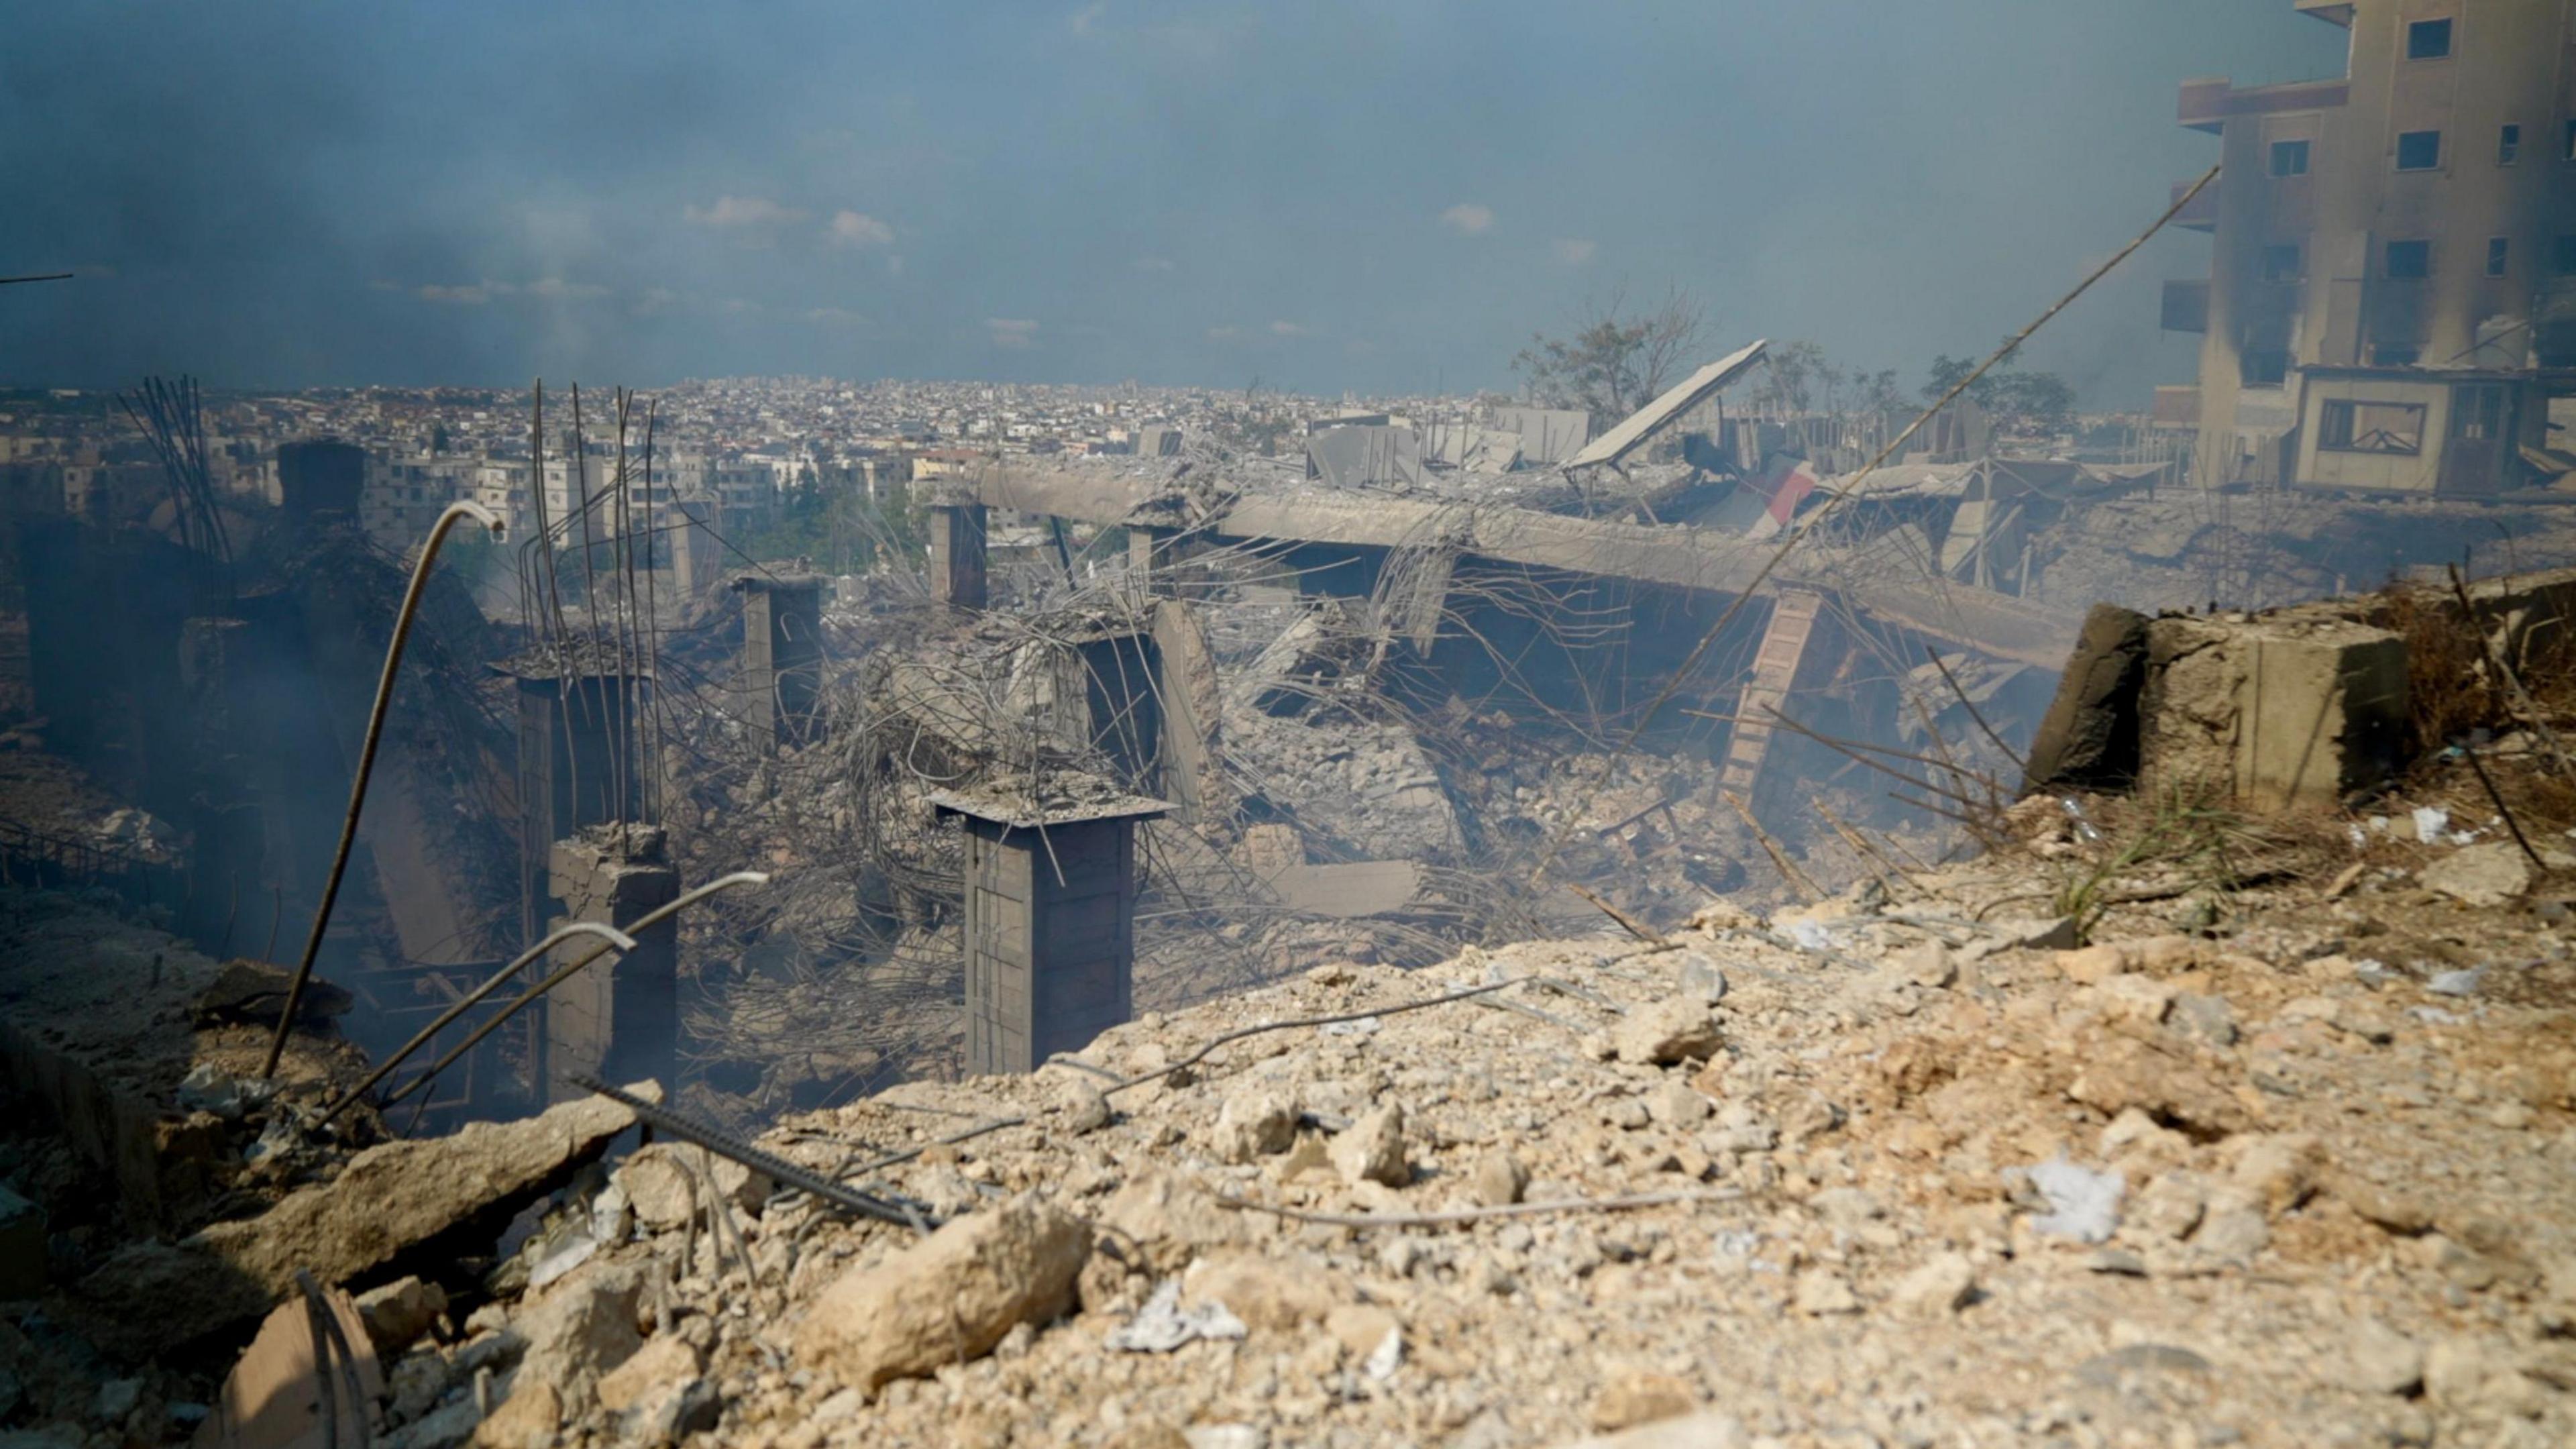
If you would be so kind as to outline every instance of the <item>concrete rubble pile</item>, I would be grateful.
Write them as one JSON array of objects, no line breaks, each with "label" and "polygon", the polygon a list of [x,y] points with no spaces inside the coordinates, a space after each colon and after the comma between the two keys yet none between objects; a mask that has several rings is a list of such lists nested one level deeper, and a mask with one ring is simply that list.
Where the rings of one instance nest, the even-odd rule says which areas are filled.
[{"label": "concrete rubble pile", "polygon": [[[849,1221],[690,1146],[655,1146],[565,1192],[482,1302],[421,1315],[422,1284],[376,1287],[388,1444],[1543,1443],[1631,1431],[1638,1445],[2104,1441],[2561,1443],[2576,1426],[2576,1231],[2560,1210],[2576,1169],[2563,884],[2473,908],[2417,883],[2476,846],[2382,840],[2231,893],[2223,928],[2178,933],[2173,897],[2113,907],[2074,948],[2067,919],[2042,917],[2078,844],[2058,800],[2015,811],[2015,844],[1985,860],[1763,918],[1715,905],[1668,941],[1527,942],[1414,971],[1346,966],[1111,1031],[1074,1063],[1026,1076],[914,1085],[781,1125],[762,1145],[946,1220],[935,1232]],[[1248,1036],[1192,1061],[1201,1045],[1265,1022],[1340,1018]],[[2488,964],[2465,991],[2434,968],[2468,953]],[[2089,812],[2117,833],[2132,802],[2095,798]]]}]

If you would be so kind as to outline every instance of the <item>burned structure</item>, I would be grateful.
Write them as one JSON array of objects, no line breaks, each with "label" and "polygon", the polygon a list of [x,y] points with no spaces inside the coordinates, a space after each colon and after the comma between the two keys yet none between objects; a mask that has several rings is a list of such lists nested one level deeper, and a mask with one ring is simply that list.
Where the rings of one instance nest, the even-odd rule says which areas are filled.
[{"label": "burned structure", "polygon": [[2247,87],[2212,78],[2183,84],[2179,121],[2221,138],[2222,172],[2179,221],[2212,236],[2209,275],[2165,284],[2164,327],[2203,336],[2198,387],[2163,390],[2159,416],[2199,430],[2194,473],[2208,487],[2247,481],[2371,493],[2482,497],[2564,478],[2576,465],[2564,430],[2576,417],[2576,129],[2568,120],[2567,61],[2576,12],[2565,0],[2472,0],[2432,6],[2381,0],[2297,0],[2297,10],[2349,32],[2347,73],[2333,79]]}]

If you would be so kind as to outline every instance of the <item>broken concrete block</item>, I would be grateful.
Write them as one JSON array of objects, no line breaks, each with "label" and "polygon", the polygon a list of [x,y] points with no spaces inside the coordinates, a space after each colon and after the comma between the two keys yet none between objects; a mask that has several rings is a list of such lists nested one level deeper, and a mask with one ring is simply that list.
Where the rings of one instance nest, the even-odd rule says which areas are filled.
[{"label": "broken concrete block", "polygon": [[2126,786],[2138,773],[2140,761],[2140,703],[2146,675],[2148,620],[2141,614],[2109,604],[2096,604],[2087,616],[2054,697],[2033,736],[2023,785],[2024,793],[2053,788],[2114,789]]},{"label": "broken concrete block", "polygon": [[561,1433],[565,1409],[557,1392],[549,1384],[523,1382],[514,1387],[510,1397],[476,1427],[470,1441],[474,1449],[550,1449]]},{"label": "broken concrete block", "polygon": [[1494,1149],[1480,1157],[1471,1171],[1468,1183],[1470,1194],[1474,1201],[1483,1206],[1504,1206],[1520,1202],[1530,1179],[1529,1172],[1519,1159],[1506,1150]]},{"label": "broken concrete block", "polygon": [[2336,804],[2349,794],[2381,784],[2397,767],[2409,731],[2407,648],[2395,632],[2335,617],[2320,607],[2249,619],[2240,617],[2162,618],[2149,624],[2149,674],[2142,711],[2140,782],[2160,788],[2216,787],[2259,809]]},{"label": "broken concrete block", "polygon": [[399,1353],[426,1333],[448,1306],[444,1290],[413,1275],[362,1294],[357,1300],[357,1308],[371,1340],[380,1354],[390,1356]]},{"label": "broken concrete block", "polygon": [[1104,1237],[1137,1265],[1157,1273],[1177,1272],[1206,1250],[1241,1239],[1245,1214],[1220,1207],[1205,1189],[1189,1177],[1148,1167],[1126,1182],[1111,1197],[1098,1219]]},{"label": "broken concrete block", "polygon": [[1403,1111],[1399,1105],[1390,1102],[1361,1115],[1352,1126],[1332,1139],[1328,1154],[1347,1183],[1374,1182],[1401,1188],[1411,1181],[1411,1170],[1405,1155]]},{"label": "broken concrete block", "polygon": [[558,1395],[560,1404],[580,1414],[596,1399],[600,1378],[625,1363],[644,1346],[637,1319],[646,1284],[642,1270],[632,1265],[590,1265],[564,1278],[535,1304],[518,1314],[507,1331],[525,1344],[513,1396],[531,1383],[545,1385]]},{"label": "broken concrete block", "polygon": [[774,1186],[766,1174],[691,1144],[652,1143],[638,1149],[619,1165],[612,1180],[626,1191],[629,1205],[637,1221],[654,1230],[675,1228],[706,1206],[711,1173],[714,1191],[735,1208],[754,1212],[764,1205]]},{"label": "broken concrete block", "polygon": [[1221,1161],[1243,1164],[1261,1156],[1284,1152],[1293,1144],[1299,1111],[1295,1101],[1278,1089],[1255,1087],[1241,1090],[1228,1097],[1219,1112],[1211,1145]]},{"label": "broken concrete block", "polygon": [[822,1292],[796,1331],[794,1350],[800,1362],[870,1392],[894,1378],[925,1375],[941,1365],[980,1357],[1020,1323],[1042,1324],[1068,1309],[1093,1239],[1086,1223],[1025,1195],[995,1209],[952,1220],[935,1233],[872,1266],[854,1269]]},{"label": "broken concrete block", "polygon": [[1184,1278],[1184,1296],[1192,1302],[1218,1302],[1251,1329],[1280,1333],[1325,1319],[1343,1295],[1322,1262],[1300,1257],[1283,1258],[1233,1251],[1195,1264]]},{"label": "broken concrete block", "polygon": [[2424,868],[2418,877],[2422,885],[2470,906],[2491,908],[2509,904],[2529,891],[2535,876],[2520,847],[2503,841],[2461,847]]},{"label": "broken concrete block", "polygon": [[702,1367],[698,1348],[676,1333],[664,1332],[645,1344],[616,1367],[599,1376],[596,1388],[598,1403],[609,1412],[622,1414],[698,1377]]},{"label": "broken concrete block", "polygon": [[1626,1061],[1667,1066],[1687,1059],[1704,1059],[1716,1053],[1722,1044],[1718,1026],[1704,998],[1677,995],[1635,1009],[1619,1022],[1612,1038],[1620,1057]]}]

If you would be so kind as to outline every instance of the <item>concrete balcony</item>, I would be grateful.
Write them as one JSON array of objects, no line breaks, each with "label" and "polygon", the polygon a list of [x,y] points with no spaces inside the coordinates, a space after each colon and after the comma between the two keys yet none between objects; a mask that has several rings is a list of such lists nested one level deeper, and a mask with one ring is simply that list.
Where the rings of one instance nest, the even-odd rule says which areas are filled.
[{"label": "concrete balcony", "polygon": [[[2171,224],[2183,228],[2209,233],[2215,231],[2219,216],[2219,184],[2214,180],[2176,214]],[[2169,193],[2169,205],[2181,201],[2192,183],[2174,183]]]},{"label": "concrete balcony", "polygon": [[2226,77],[2186,80],[2179,89],[2178,120],[2183,126],[2216,134],[2231,117],[2327,109],[2346,104],[2350,82],[2343,77],[2236,89]]},{"label": "concrete balcony", "polygon": [[2163,284],[2161,329],[2170,332],[2202,333],[2206,331],[2211,285],[2208,278],[2169,279]]}]

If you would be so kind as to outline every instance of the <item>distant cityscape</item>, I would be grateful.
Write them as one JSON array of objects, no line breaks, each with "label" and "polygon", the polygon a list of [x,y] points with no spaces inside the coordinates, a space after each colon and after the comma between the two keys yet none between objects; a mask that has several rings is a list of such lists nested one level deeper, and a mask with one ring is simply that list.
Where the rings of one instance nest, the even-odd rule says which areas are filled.
[{"label": "distant cityscape", "polygon": [[[632,398],[622,425],[633,498],[642,505],[704,502],[729,534],[756,534],[796,498],[859,494],[882,503],[908,484],[963,472],[981,459],[1177,454],[1184,436],[1216,437],[1253,452],[1298,451],[1311,421],[1349,411],[1356,403],[1263,391],[843,380],[785,377],[690,381]],[[282,502],[281,460],[302,445],[328,442],[363,454],[358,513],[369,536],[389,548],[408,548],[450,502],[476,501],[505,514],[515,536],[526,537],[538,505],[530,480],[541,473],[548,516],[562,517],[573,495],[571,459],[578,436],[586,494],[597,489],[621,449],[621,424],[613,391],[570,387],[545,387],[543,465],[533,468],[534,389],[328,387],[292,393],[206,392],[203,410],[207,467],[219,497]],[[113,391],[56,389],[0,392],[0,496],[12,510],[64,513],[103,525],[148,524],[169,493],[163,466]],[[1465,410],[1465,399],[1373,403],[1422,411]],[[643,477],[649,432],[652,475]]]}]

